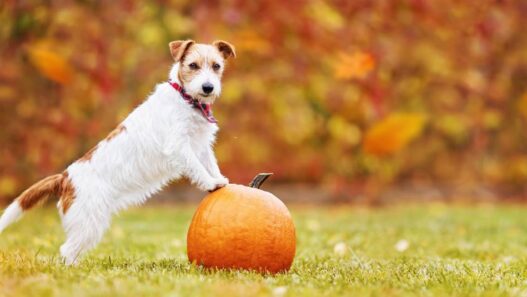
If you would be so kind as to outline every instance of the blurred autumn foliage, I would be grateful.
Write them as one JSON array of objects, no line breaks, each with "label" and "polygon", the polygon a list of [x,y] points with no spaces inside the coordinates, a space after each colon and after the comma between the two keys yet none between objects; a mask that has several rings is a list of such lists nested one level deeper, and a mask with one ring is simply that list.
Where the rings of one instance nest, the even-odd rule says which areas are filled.
[{"label": "blurred autumn foliage", "polygon": [[380,0],[206,1],[147,1],[127,0],[105,1],[4,1],[0,4],[0,201],[10,200],[25,187],[46,175],[62,170],[101,139],[151,92],[155,84],[166,79],[171,60],[167,45],[169,41],[191,38],[203,43],[223,38],[236,46],[238,58],[230,62],[224,80],[222,97],[214,107],[221,129],[216,150],[224,173],[235,182],[247,182],[258,171],[273,171],[278,181],[316,183],[344,195],[358,188],[374,195],[390,184],[408,182],[488,184],[527,194],[527,33],[527,1]]}]

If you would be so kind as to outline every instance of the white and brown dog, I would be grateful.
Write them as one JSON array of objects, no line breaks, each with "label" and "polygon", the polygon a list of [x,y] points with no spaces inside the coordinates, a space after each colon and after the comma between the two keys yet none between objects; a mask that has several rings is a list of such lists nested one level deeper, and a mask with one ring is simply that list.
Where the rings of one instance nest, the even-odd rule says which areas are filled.
[{"label": "white and brown dog", "polygon": [[211,44],[198,44],[191,40],[170,42],[169,47],[175,62],[169,74],[169,81],[157,85],[154,92],[138,107],[111,133],[95,147],[61,173],[43,179],[22,193],[5,211],[0,219],[0,232],[10,224],[20,218],[23,213],[51,195],[59,196],[58,208],[67,239],[59,250],[66,264],[75,264],[83,253],[96,246],[109,226],[113,214],[130,205],[141,204],[170,181],[186,176],[201,190],[211,191],[224,186],[230,182],[220,172],[212,148],[218,127],[209,107],[221,93],[221,80],[226,58],[235,57],[234,47],[225,41],[216,41]]}]

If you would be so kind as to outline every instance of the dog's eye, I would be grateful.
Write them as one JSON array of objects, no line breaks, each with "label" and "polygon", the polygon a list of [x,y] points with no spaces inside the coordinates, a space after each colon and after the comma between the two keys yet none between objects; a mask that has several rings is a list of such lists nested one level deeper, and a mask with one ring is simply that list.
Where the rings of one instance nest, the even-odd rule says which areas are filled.
[{"label": "dog's eye", "polygon": [[214,71],[215,70],[216,71],[220,69],[221,67],[218,63],[214,63],[212,67]]},{"label": "dog's eye", "polygon": [[199,67],[196,63],[192,62],[194,63],[189,64],[189,68],[193,69],[194,70],[200,69],[199,68]]}]

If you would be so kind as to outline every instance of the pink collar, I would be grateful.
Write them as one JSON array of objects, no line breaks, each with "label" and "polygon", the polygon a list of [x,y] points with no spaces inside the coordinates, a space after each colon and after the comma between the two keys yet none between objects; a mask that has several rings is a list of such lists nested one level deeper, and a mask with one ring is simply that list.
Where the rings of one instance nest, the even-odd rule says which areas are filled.
[{"label": "pink collar", "polygon": [[202,103],[197,99],[193,98],[185,92],[184,88],[182,86],[175,82],[173,82],[169,80],[168,82],[175,90],[179,92],[184,100],[194,108],[200,110],[202,114],[209,123],[217,123],[217,121],[214,117],[212,111],[212,104],[208,104]]}]

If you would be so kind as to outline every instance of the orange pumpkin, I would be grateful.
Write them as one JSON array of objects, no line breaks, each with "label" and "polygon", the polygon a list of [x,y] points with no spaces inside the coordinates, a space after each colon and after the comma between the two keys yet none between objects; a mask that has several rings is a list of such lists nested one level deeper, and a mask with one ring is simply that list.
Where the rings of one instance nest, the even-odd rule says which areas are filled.
[{"label": "orange pumpkin", "polygon": [[193,217],[187,236],[187,251],[189,260],[194,263],[213,268],[239,268],[273,273],[286,271],[290,268],[295,254],[296,244],[295,228],[290,214],[286,206],[275,196],[268,192],[258,189],[261,184],[270,174],[260,174],[253,181],[249,187],[241,185],[232,184],[211,193],[202,201]]}]

